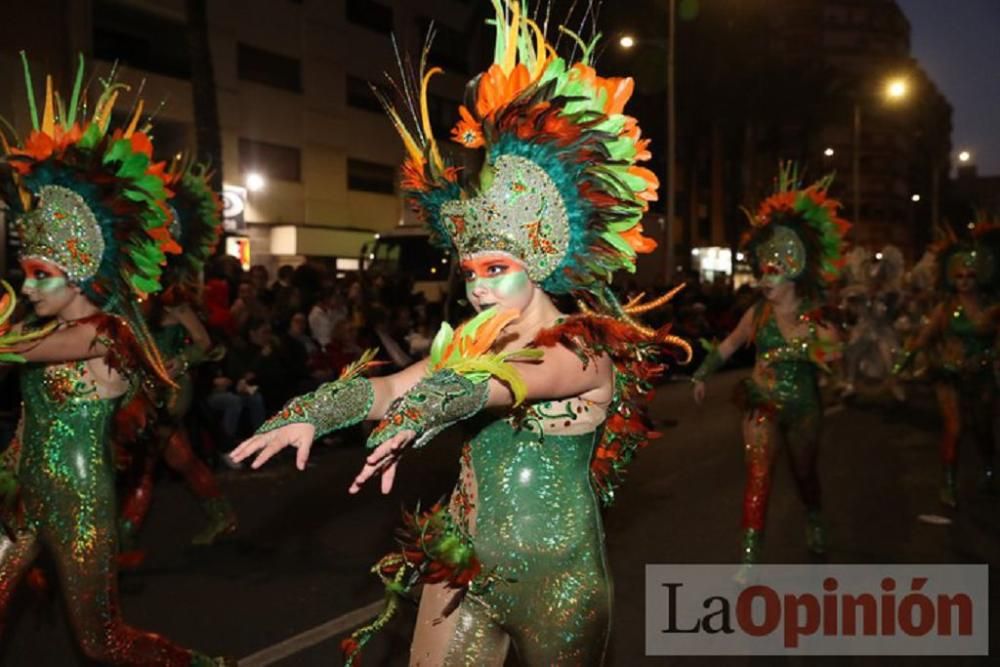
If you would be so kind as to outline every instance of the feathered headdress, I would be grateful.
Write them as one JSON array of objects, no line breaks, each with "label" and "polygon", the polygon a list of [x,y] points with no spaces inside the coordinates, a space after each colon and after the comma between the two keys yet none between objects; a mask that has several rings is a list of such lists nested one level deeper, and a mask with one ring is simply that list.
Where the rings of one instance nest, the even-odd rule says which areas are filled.
[{"label": "feathered headdress", "polygon": [[1000,290],[1000,271],[996,265],[1000,258],[1000,223],[993,219],[984,211],[978,211],[976,220],[972,225],[971,238],[959,236],[951,226],[945,225],[935,229],[936,240],[929,246],[928,252],[932,253],[936,267],[937,288],[941,290],[954,290],[954,273],[961,268],[972,269],[975,273],[977,286],[981,289],[991,291]]},{"label": "feathered headdress", "polygon": [[169,229],[171,236],[179,243],[183,253],[168,256],[163,281],[166,291],[180,294],[186,294],[196,289],[205,264],[213,256],[221,235],[223,203],[219,194],[212,189],[210,182],[211,174],[206,165],[196,164],[182,159],[175,160],[167,172],[167,182],[174,195],[168,202],[170,217]]},{"label": "feathered headdress", "polygon": [[14,215],[23,259],[37,258],[56,264],[83,293],[104,311],[125,317],[134,331],[148,364],[163,378],[167,376],[138,311],[137,300],[160,289],[160,279],[166,253],[180,253],[180,247],[170,238],[166,200],[170,194],[165,182],[165,164],[152,162],[152,146],[147,127],[138,127],[144,104],[139,100],[126,126],[111,130],[111,114],[120,92],[128,87],[114,81],[114,74],[105,82],[91,114],[87,114],[83,83],[84,63],[81,55],[69,103],[53,90],[52,76],[47,76],[43,112],[39,119],[27,56],[22,54],[32,130],[24,142],[15,136],[12,143],[0,133],[4,157],[11,174],[2,180],[3,199]]},{"label": "feathered headdress", "polygon": [[780,164],[775,193],[762,202],[754,214],[745,210],[751,227],[744,234],[740,245],[749,251],[750,262],[758,276],[779,275],[794,281],[803,288],[805,294],[817,297],[836,279],[846,260],[844,253],[844,236],[850,227],[849,223],[838,216],[839,202],[828,197],[828,190],[834,176],[829,175],[807,187],[802,187],[796,164],[789,162]]},{"label": "feathered headdress", "polygon": [[[526,16],[520,0],[494,0],[496,35],[493,65],[470,81],[452,138],[464,146],[485,151],[485,164],[478,178],[459,179],[459,170],[445,161],[432,134],[427,109],[427,84],[438,68],[427,69],[425,47],[418,83],[402,85],[412,119],[409,125],[382,94],[383,103],[406,147],[402,183],[405,199],[442,244],[453,246],[461,256],[486,251],[506,251],[523,262],[530,277],[549,293],[590,292],[617,305],[605,287],[616,270],[634,271],[636,254],[653,251],[656,243],[642,235],[641,219],[659,184],[654,173],[637,165],[651,157],[636,121],[623,113],[634,86],[631,78],[601,78],[590,64],[598,37],[588,44],[564,28],[560,28],[582,47],[579,62],[569,62],[558,56],[538,25]],[[419,102],[414,100],[419,84]]]},{"label": "feathered headdress", "polygon": [[4,184],[4,198],[16,218],[22,258],[39,258],[56,264],[96,305],[103,306],[128,294],[142,296],[159,290],[159,280],[166,253],[181,251],[170,237],[165,201],[169,195],[165,182],[164,164],[152,162],[152,144],[146,133],[137,127],[143,106],[140,100],[127,127],[109,130],[112,110],[124,84],[107,81],[90,117],[81,108],[83,65],[82,55],[68,106],[53,89],[51,76],[47,76],[44,109],[39,121],[27,58],[22,52],[32,128],[26,140],[12,145],[3,137],[3,149],[13,174]]}]

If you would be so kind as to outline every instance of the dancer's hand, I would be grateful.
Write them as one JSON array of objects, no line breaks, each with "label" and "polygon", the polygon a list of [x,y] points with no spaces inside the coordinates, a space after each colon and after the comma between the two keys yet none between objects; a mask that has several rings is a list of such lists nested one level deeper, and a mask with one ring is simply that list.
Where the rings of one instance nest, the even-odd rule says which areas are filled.
[{"label": "dancer's hand", "polygon": [[305,423],[292,423],[268,432],[258,434],[245,441],[232,451],[229,456],[235,462],[240,462],[259,451],[250,468],[257,469],[270,459],[278,452],[290,445],[297,449],[296,458],[296,465],[299,470],[304,470],[309,456],[312,443],[315,436],[315,426]]},{"label": "dancer's hand", "polygon": [[376,474],[382,474],[381,489],[382,494],[388,494],[393,486],[397,465],[405,449],[416,438],[416,433],[411,430],[404,430],[394,435],[374,449],[366,459],[364,467],[352,483],[349,489],[349,494],[356,494],[365,483]]},{"label": "dancer's hand", "polygon": [[704,381],[694,380],[693,383],[693,397],[696,404],[700,406],[704,400],[706,392],[706,386]]}]

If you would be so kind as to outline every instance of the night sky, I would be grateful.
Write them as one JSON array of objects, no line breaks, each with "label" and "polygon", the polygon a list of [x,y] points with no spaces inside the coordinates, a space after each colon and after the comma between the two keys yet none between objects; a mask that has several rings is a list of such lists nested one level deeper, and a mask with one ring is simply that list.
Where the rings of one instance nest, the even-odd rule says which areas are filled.
[{"label": "night sky", "polygon": [[1000,175],[1000,0],[896,0],[911,23],[911,52],[953,106],[953,160],[959,150],[966,149],[972,153],[980,175]]}]

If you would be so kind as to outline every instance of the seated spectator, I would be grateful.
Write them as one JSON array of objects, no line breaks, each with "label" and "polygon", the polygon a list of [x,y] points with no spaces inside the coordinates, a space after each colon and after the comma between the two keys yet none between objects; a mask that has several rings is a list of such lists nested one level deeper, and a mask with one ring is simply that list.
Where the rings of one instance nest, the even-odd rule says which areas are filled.
[{"label": "seated spectator", "polygon": [[233,303],[230,309],[234,322],[239,330],[243,330],[251,320],[269,319],[271,315],[269,308],[257,298],[257,289],[253,283],[248,280],[240,283],[237,298]]},{"label": "seated spectator", "polygon": [[329,288],[323,291],[319,300],[309,313],[308,322],[313,337],[322,349],[326,348],[332,340],[334,328],[338,322],[347,318],[347,313],[343,303],[335,289]]}]

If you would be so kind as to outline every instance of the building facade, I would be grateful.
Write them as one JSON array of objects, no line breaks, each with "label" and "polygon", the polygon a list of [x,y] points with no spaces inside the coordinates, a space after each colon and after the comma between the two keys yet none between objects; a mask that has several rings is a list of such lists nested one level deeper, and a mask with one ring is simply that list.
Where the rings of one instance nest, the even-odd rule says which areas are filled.
[{"label": "building facade", "polygon": [[[479,33],[476,3],[464,0],[213,0],[205,3],[222,143],[222,177],[227,188],[247,188],[242,233],[249,238],[253,263],[297,262],[306,257],[357,258],[362,245],[378,233],[403,223],[404,214],[396,192],[397,172],[403,147],[369,87],[369,81],[383,86],[386,72],[398,75],[392,35],[396,37],[400,53],[416,61],[431,23],[436,33],[431,60],[447,71],[434,79],[430,104],[441,133],[455,117],[469,71],[471,36]],[[54,72],[58,89],[67,89],[78,51],[86,56],[97,76],[105,76],[117,60],[119,80],[141,89],[148,108],[154,109],[158,158],[194,148],[195,134],[191,78],[193,68],[205,65],[191,62],[185,0],[35,0],[32,12],[12,12],[0,28],[0,114],[22,129],[28,125],[18,51],[27,51],[35,73]]]}]

